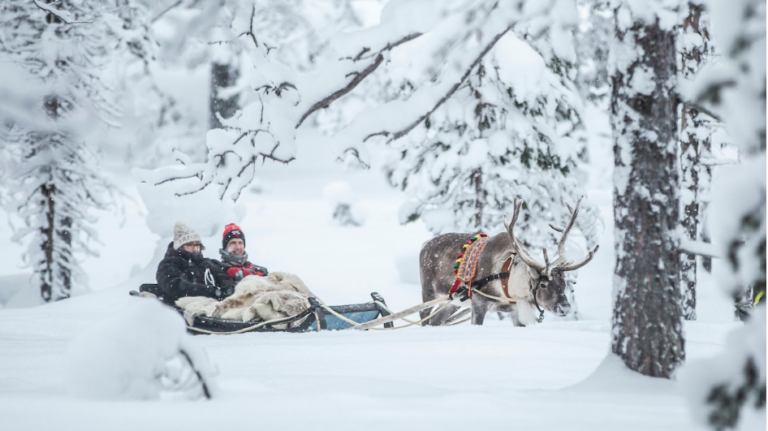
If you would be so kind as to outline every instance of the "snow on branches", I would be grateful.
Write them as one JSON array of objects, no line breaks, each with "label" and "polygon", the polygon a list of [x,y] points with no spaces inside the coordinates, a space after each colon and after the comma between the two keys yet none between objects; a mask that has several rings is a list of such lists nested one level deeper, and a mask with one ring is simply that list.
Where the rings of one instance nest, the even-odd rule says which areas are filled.
[{"label": "snow on branches", "polygon": [[[568,22],[552,11],[567,8],[571,0],[527,1],[454,0],[450,1],[425,0],[411,1],[394,0],[388,3],[382,12],[380,24],[361,31],[338,35],[330,42],[335,57],[327,58],[311,72],[303,73],[278,61],[275,52],[284,48],[274,44],[262,43],[263,39],[254,29],[262,17],[251,9],[232,16],[250,18],[233,20],[231,33],[238,36],[228,43],[243,46],[252,64],[247,80],[250,90],[247,96],[251,101],[232,117],[223,121],[224,130],[208,133],[208,160],[204,163],[191,163],[180,155],[181,167],[168,167],[152,172],[140,172],[145,181],[156,184],[191,177],[199,179],[198,185],[181,185],[178,194],[194,193],[212,184],[218,185],[220,197],[236,200],[245,186],[253,179],[257,162],[269,159],[285,163],[294,159],[296,130],[314,113],[328,106],[355,89],[400,49],[406,49],[422,60],[414,72],[426,76],[407,100],[396,100],[365,110],[333,139],[342,152],[354,155],[364,166],[370,162],[365,143],[375,137],[383,137],[387,143],[407,135],[455,94],[482,60],[509,29],[516,25],[559,30]],[[469,49],[465,43],[471,40],[475,41]]]},{"label": "snow on branches", "polygon": [[[702,3],[711,20],[711,33],[716,52],[720,54],[720,61],[707,64],[684,90],[684,95],[695,104],[721,118],[729,135],[740,150],[740,165],[719,168],[713,181],[711,208],[708,220],[713,243],[719,246],[725,262],[724,270],[716,274],[721,287],[736,299],[740,299],[746,291],[765,292],[766,284],[766,6],[765,0],[743,0],[735,2],[709,0]],[[766,371],[765,352],[766,326],[765,299],[753,311],[752,321],[732,336],[726,354],[705,365],[693,366],[688,376],[688,386],[697,392],[690,396],[694,414],[700,422],[718,430],[730,428],[745,429],[765,427],[766,409]]]},{"label": "snow on branches", "polygon": [[[469,78],[453,97],[431,115],[424,124],[406,138],[392,143],[393,155],[387,166],[390,182],[408,192],[412,199],[401,212],[401,223],[421,218],[434,233],[457,230],[470,232],[502,230],[502,218],[516,196],[524,200],[531,218],[520,221],[527,243],[544,244],[557,240],[556,233],[548,227],[549,222],[559,226],[570,217],[567,207],[583,192],[573,174],[580,162],[579,156],[584,150],[584,132],[579,116],[580,99],[569,88],[567,76],[560,76],[545,64],[544,59],[525,42],[512,34],[507,34],[473,71]],[[594,217],[585,217],[578,227],[590,241],[594,240]]]}]

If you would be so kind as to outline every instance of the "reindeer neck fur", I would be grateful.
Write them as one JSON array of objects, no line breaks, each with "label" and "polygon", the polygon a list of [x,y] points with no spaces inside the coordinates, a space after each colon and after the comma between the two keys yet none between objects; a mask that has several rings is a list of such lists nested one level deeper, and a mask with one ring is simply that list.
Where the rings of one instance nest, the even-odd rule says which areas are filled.
[{"label": "reindeer neck fur", "polygon": [[[479,261],[476,279],[480,279],[491,275],[500,273],[504,262],[514,253],[511,239],[505,231],[490,238]],[[532,295],[530,286],[532,281],[537,281],[539,276],[536,270],[530,267],[516,257],[512,266],[507,284],[510,297],[517,300],[532,300]],[[502,288],[501,281],[496,280],[487,284],[487,290],[492,294],[499,296],[504,296]]]}]

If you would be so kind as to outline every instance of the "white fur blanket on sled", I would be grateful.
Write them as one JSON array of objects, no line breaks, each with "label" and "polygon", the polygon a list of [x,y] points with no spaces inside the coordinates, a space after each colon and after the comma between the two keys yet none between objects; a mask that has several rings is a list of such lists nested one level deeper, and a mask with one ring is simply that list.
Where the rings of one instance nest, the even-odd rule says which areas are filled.
[{"label": "white fur blanket on sled", "polygon": [[196,316],[204,316],[243,321],[270,320],[294,316],[310,307],[308,297],[316,297],[296,275],[279,272],[274,272],[265,277],[253,276],[246,276],[237,284],[233,295],[221,301],[206,297],[183,297],[176,301],[176,305],[184,309],[184,317],[191,326]]}]

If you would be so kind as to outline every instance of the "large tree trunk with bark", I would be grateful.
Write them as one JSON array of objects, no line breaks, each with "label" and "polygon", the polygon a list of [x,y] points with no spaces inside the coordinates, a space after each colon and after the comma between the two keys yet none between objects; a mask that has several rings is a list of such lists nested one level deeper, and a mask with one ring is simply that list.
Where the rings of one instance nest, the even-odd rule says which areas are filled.
[{"label": "large tree trunk with bark", "polygon": [[[614,45],[616,59],[611,102],[615,162],[614,179],[614,204],[616,263],[614,282],[614,303],[612,349],[629,368],[645,375],[669,378],[684,359],[679,281],[680,260],[678,256],[679,190],[677,159],[676,59],[674,31],[660,28],[659,23],[645,23],[636,21],[626,28],[617,24],[617,41]],[[630,13],[622,5],[617,11],[617,23],[622,13]]]}]

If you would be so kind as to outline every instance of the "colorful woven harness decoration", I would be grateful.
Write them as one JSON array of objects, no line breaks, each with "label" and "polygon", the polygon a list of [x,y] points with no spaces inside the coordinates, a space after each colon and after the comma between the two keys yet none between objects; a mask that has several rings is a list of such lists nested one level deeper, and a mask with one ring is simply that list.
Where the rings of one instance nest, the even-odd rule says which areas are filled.
[{"label": "colorful woven harness decoration", "polygon": [[471,284],[476,274],[479,258],[488,240],[488,235],[480,233],[472,237],[462,246],[462,250],[457,254],[457,258],[455,268],[456,279],[448,293],[451,294],[455,293],[462,283],[466,283],[468,288],[468,297],[472,296]]}]

